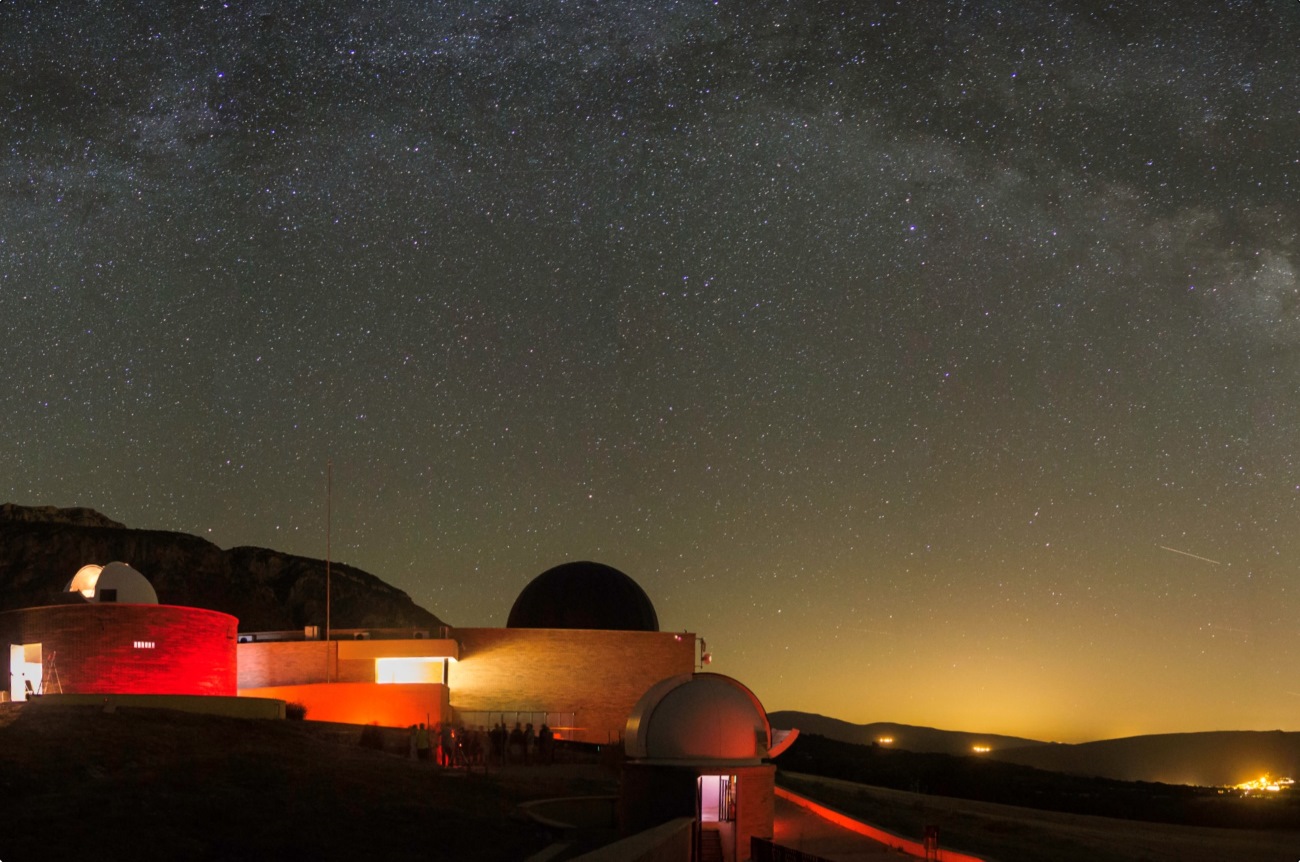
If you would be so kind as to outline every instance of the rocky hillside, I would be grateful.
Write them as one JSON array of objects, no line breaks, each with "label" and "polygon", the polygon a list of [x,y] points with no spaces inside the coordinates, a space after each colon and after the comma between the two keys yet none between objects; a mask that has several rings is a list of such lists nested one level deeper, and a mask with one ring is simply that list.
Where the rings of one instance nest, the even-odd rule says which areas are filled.
[{"label": "rocky hillside", "polygon": [[[183,533],[130,529],[90,509],[64,509],[0,505],[0,610],[48,604],[55,600],[78,569],[88,563],[126,562],[144,574],[154,586],[162,603],[210,608],[237,616],[241,631],[283,630],[325,624],[325,562],[254,547],[221,548],[201,538]],[[443,624],[436,616],[416,605],[406,593],[357,568],[335,563],[331,565],[331,622],[334,628],[373,627],[435,627]]]}]

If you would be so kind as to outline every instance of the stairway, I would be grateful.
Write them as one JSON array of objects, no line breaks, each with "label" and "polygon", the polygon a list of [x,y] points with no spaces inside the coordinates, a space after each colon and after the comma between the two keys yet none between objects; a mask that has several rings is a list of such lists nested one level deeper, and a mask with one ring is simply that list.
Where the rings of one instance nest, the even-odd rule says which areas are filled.
[{"label": "stairway", "polygon": [[723,851],[720,833],[716,828],[710,829],[706,828],[701,829],[700,842],[700,856],[698,862],[723,862]]}]

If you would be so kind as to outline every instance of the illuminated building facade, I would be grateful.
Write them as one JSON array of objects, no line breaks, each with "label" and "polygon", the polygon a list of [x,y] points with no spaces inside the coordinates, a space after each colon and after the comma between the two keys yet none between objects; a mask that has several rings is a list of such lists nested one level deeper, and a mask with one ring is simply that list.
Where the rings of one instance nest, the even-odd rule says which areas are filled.
[{"label": "illuminated building facade", "polygon": [[519,595],[506,628],[446,628],[438,630],[344,630],[323,641],[313,628],[298,632],[239,633],[234,616],[209,610],[160,604],[146,578],[123,563],[84,567],[67,583],[62,603],[0,613],[0,635],[9,641],[10,698],[19,701],[38,695],[202,695],[205,706],[222,698],[248,705],[297,702],[316,720],[393,726],[454,721],[469,725],[547,723],[559,738],[604,743],[624,739],[627,756],[620,809],[623,831],[633,834],[686,815],[700,822],[694,837],[724,836],[723,848],[749,847],[749,837],[773,835],[774,766],[769,762],[794,736],[776,743],[763,706],[745,686],[723,675],[695,673],[697,636],[659,631],[655,610],[641,588],[620,572],[595,563],[572,563],[544,572]]},{"label": "illuminated building facade", "polygon": [[85,566],[70,583],[62,604],[0,612],[0,636],[9,647],[4,652],[9,674],[8,698],[17,702],[42,693],[188,695],[231,696],[236,695],[236,617],[205,609],[157,604],[156,594],[142,575],[121,562],[102,567]]},{"label": "illuminated building facade", "polygon": [[659,680],[695,670],[696,635],[660,632],[653,605],[638,585],[623,573],[598,563],[574,562],[547,570],[527,585],[513,605],[506,628],[449,628],[438,631],[350,630],[332,632],[330,641],[314,640],[316,633],[242,633],[238,647],[239,693],[303,703],[312,719],[398,726],[455,719],[470,726],[520,722],[547,723],[563,738],[602,743],[621,739],[628,714],[644,692]]},{"label": "illuminated building facade", "polygon": [[627,717],[645,691],[663,679],[693,672],[698,642],[695,634],[660,632],[654,606],[638,585],[620,571],[596,563],[580,562],[560,565],[538,576],[519,594],[505,628],[480,628],[335,630],[327,641],[313,628],[298,632],[238,633],[235,617],[214,611],[157,604],[156,592],[142,575],[123,563],[83,567],[67,584],[61,604],[0,613],[0,632],[9,642],[10,698],[23,701],[28,693],[240,695],[302,703],[313,720],[392,726],[456,721],[469,725],[547,723],[560,738],[603,743],[621,740]]},{"label": "illuminated building facade", "polygon": [[[625,749],[628,759],[623,768],[620,807],[621,828],[625,834],[638,833],[679,817],[693,817],[701,825],[696,838],[702,843],[714,840],[724,860],[747,859],[751,837],[772,839],[774,828],[774,765],[768,762],[795,740],[796,732],[775,738],[764,708],[752,691],[731,677],[709,673],[689,673],[662,680],[643,693],[626,721]],[[709,855],[700,847],[695,858]]]}]

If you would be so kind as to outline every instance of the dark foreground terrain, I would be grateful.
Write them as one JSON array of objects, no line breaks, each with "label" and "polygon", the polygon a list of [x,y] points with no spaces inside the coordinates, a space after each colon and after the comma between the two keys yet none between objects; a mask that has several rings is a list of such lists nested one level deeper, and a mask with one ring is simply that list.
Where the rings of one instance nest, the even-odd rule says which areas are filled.
[{"label": "dark foreground terrain", "polygon": [[[545,848],[553,839],[516,813],[519,802],[565,796],[606,795],[617,791],[614,773],[594,765],[516,767],[487,774],[443,771],[405,758],[402,732],[309,722],[241,720],[168,711],[74,707],[36,702],[0,707],[0,858],[6,862],[76,858],[103,860],[252,860],[330,862],[334,860],[521,860]],[[1004,862],[1215,862],[1231,859],[1286,862],[1300,858],[1300,828],[1212,829],[1059,814],[938,796],[966,781],[1005,796],[1014,786],[1030,805],[1034,790],[986,767],[1024,769],[965,758],[932,759],[879,758],[874,780],[898,780],[927,795],[782,772],[780,783],[902,835],[918,839],[927,825],[939,825],[945,845]],[[784,770],[805,769],[821,757],[823,770],[867,776],[863,764],[876,755],[824,746],[808,736],[779,758]],[[1027,770],[1045,783],[1063,777]],[[366,747],[380,737],[384,750]],[[596,844],[612,836],[593,835]]]},{"label": "dark foreground terrain", "polygon": [[520,860],[548,845],[550,838],[515,813],[516,803],[534,798],[610,792],[614,782],[576,778],[561,769],[534,769],[523,776],[448,773],[393,753],[359,746],[361,728],[305,722],[242,720],[158,710],[121,710],[108,714],[97,708],[5,704],[0,711],[0,859],[9,862],[79,858],[102,860],[274,860],[278,862],[346,860]]}]

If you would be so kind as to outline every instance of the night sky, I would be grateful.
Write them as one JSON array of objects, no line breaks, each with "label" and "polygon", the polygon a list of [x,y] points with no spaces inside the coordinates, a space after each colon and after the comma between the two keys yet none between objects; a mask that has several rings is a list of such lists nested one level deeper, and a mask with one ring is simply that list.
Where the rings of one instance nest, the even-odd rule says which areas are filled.
[{"label": "night sky", "polygon": [[593,559],[621,568],[647,589],[665,629],[701,632],[716,662],[775,708],[1061,740],[1209,729],[1300,729],[1300,3],[1287,2],[702,2],[2,2],[0,6],[0,363],[0,497],[25,505],[91,506],[133,527],[195,532],[215,542],[325,557],[326,460],[333,459],[333,558],[372,571],[454,625],[502,626],[516,594],[534,575],[564,560]]}]

